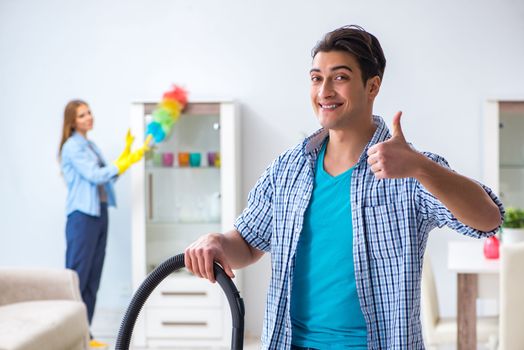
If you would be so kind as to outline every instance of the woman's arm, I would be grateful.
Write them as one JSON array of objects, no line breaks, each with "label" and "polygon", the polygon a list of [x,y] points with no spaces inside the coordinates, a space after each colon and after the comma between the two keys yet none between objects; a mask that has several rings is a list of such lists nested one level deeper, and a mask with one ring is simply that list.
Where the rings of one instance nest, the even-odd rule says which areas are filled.
[{"label": "woman's arm", "polygon": [[75,172],[88,181],[96,185],[102,184],[108,182],[118,174],[118,169],[114,164],[109,164],[104,167],[100,167],[98,163],[89,153],[87,146],[84,147],[74,143],[66,143],[62,150],[62,170],[66,179],[71,178]]}]

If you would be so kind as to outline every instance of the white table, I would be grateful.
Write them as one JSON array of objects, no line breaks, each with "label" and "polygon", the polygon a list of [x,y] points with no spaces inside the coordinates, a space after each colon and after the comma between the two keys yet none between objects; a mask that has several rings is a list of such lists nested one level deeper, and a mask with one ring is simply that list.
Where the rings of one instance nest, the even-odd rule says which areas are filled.
[{"label": "white table", "polygon": [[457,350],[476,350],[476,321],[477,317],[476,308],[476,302],[479,291],[478,275],[488,274],[498,278],[499,268],[499,260],[489,260],[484,257],[483,252],[483,248],[484,240],[473,240],[469,241],[450,241],[448,244],[448,269],[457,273]]}]

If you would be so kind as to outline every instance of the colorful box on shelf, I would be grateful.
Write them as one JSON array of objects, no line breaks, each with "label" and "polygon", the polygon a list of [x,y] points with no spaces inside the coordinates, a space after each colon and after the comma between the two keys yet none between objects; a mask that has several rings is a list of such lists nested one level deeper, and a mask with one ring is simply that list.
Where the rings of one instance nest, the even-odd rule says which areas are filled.
[{"label": "colorful box on shelf", "polygon": [[179,152],[178,155],[178,164],[180,167],[184,167],[189,165],[189,162],[190,156],[189,152]]},{"label": "colorful box on shelf", "polygon": [[207,152],[207,156],[208,166],[213,167],[220,167],[220,153],[218,152]]},{"label": "colorful box on shelf", "polygon": [[199,167],[201,163],[201,154],[199,153],[190,153],[189,156],[189,163],[191,167]]},{"label": "colorful box on shelf", "polygon": [[221,166],[221,161],[220,152],[211,151],[202,153],[198,152],[190,152],[183,151],[179,152],[152,152],[148,155],[148,159],[151,163],[150,164],[155,167],[217,167],[217,168]]},{"label": "colorful box on shelf", "polygon": [[166,167],[172,167],[174,162],[174,154],[171,152],[164,152],[166,153],[162,153],[162,165]]}]

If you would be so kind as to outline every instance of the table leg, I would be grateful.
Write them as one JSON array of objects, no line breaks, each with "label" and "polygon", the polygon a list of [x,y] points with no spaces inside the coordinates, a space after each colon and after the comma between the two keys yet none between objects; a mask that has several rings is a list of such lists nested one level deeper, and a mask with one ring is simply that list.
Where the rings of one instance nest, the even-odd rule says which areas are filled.
[{"label": "table leg", "polygon": [[476,303],[478,288],[478,276],[475,274],[471,274],[459,273],[457,276],[457,288],[458,292],[457,299],[457,350],[477,350],[476,321]]}]

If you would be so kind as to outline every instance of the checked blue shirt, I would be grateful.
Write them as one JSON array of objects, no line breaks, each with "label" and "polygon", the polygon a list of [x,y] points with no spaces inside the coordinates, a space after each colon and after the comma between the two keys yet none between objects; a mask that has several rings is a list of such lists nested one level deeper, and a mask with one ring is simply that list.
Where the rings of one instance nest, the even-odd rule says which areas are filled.
[{"label": "checked blue shirt", "polygon": [[[386,350],[424,349],[420,320],[420,285],[423,256],[429,232],[434,228],[446,225],[459,233],[477,238],[493,235],[499,229],[488,232],[481,232],[463,224],[414,178],[376,180],[367,162],[367,148],[391,137],[382,117],[374,116],[377,128],[371,140],[365,148],[353,170],[350,190],[354,240],[353,247],[341,247],[341,249],[352,249],[354,262],[357,292],[367,328],[369,349]],[[247,206],[237,220],[235,226],[247,243],[260,250],[271,253],[272,265],[272,274],[268,292],[262,340],[262,349],[286,350],[291,348],[291,335],[290,302],[296,249],[313,188],[315,163],[321,146],[327,135],[327,130],[321,129],[297,146],[281,154],[265,171],[249,194]],[[445,159],[435,154],[423,153],[429,158],[445,167],[449,167]],[[483,186],[486,191],[503,213],[503,205],[490,189]]]}]

